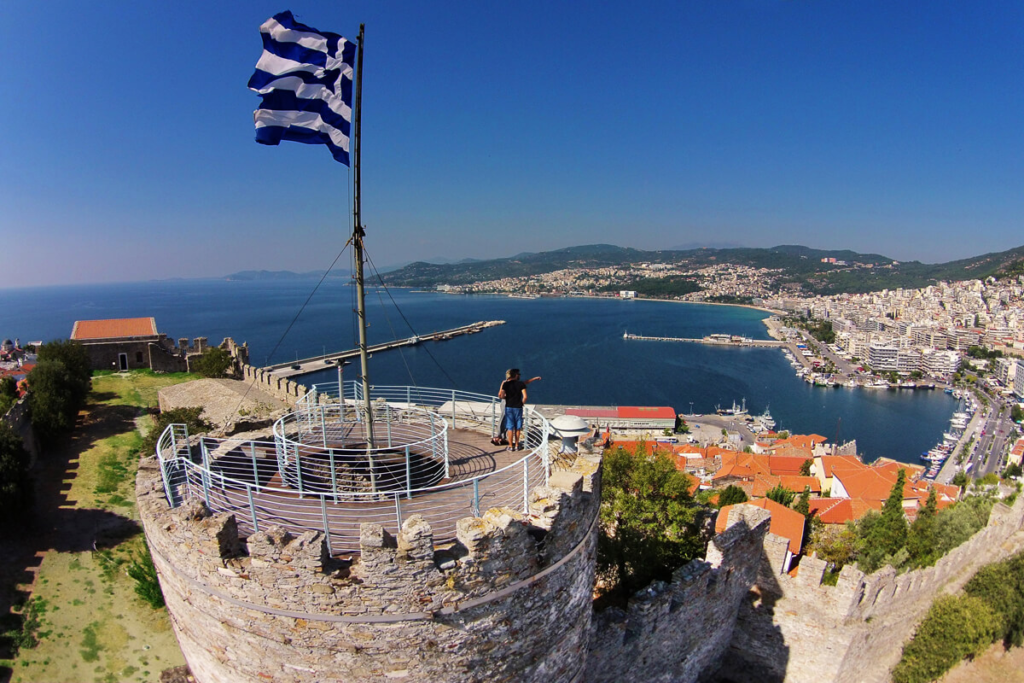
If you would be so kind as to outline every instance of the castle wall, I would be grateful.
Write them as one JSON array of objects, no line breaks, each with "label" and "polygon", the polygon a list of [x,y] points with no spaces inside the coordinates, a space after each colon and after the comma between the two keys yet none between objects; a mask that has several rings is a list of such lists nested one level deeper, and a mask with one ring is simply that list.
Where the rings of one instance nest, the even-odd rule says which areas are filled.
[{"label": "castle wall", "polygon": [[694,560],[675,572],[670,583],[656,582],[631,598],[625,611],[611,608],[595,616],[591,631],[585,680],[591,683],[634,681],[696,681],[703,673],[715,670],[730,644],[740,605],[754,584],[762,563],[763,545],[770,522],[770,512],[753,506],[737,505],[731,510],[728,528],[709,542],[705,560]]},{"label": "castle wall", "polygon": [[242,356],[235,356],[239,363],[242,380],[250,383],[253,387],[288,403],[294,403],[310,391],[305,385],[299,384],[291,380],[274,375],[262,368],[256,368],[241,360]]},{"label": "castle wall", "polygon": [[30,457],[29,466],[33,466],[41,452],[38,440],[33,429],[28,408],[28,396],[23,396],[10,408],[8,412],[0,417],[5,422],[21,437],[24,449],[28,452]]},{"label": "castle wall", "polygon": [[781,680],[793,683],[866,683],[888,681],[891,669],[900,659],[903,648],[937,596],[958,591],[982,567],[1024,549],[1024,496],[1011,508],[998,503],[993,510],[988,525],[937,562],[935,566],[900,574],[888,566],[868,576],[851,566],[843,567],[837,586],[821,585],[825,563],[815,557],[803,558],[797,577],[777,576],[771,586],[760,582],[754,592],[756,599],[744,603],[726,664],[725,675],[736,682]]},{"label": "castle wall", "polygon": [[155,457],[142,460],[137,480],[138,506],[179,643],[196,679],[204,683],[259,681],[376,681],[390,679],[461,681],[579,681],[582,673],[590,624],[600,474],[559,471],[530,495],[529,516],[507,509],[492,509],[481,517],[458,520],[458,541],[450,547],[434,548],[430,526],[419,515],[408,518],[396,539],[377,524],[361,524],[360,555],[351,564],[327,557],[323,535],[317,531],[294,535],[275,527],[240,539],[233,514],[210,515],[201,503],[193,500],[174,510],[167,506]]}]

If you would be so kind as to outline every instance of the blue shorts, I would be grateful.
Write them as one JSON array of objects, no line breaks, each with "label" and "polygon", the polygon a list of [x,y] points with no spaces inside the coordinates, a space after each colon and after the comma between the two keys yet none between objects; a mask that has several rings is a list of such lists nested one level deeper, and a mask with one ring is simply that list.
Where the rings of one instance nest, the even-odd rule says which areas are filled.
[{"label": "blue shorts", "polygon": [[506,407],[504,420],[506,430],[521,431],[523,427],[523,408],[510,407]]}]

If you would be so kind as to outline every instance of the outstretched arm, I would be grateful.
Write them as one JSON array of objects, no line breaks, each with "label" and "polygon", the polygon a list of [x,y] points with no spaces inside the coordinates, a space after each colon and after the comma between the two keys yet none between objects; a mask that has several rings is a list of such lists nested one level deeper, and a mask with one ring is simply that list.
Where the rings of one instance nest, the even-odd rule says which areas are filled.
[{"label": "outstretched arm", "polygon": [[525,381],[524,384],[529,384],[532,382],[537,381],[542,379],[541,376],[537,376],[532,378]]}]

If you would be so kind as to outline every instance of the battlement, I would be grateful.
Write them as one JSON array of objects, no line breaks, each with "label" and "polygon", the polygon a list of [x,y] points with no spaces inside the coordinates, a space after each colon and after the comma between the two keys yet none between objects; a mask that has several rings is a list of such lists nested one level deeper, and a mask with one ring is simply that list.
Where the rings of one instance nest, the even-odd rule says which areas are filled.
[{"label": "battlement", "polygon": [[522,680],[573,681],[579,677],[589,624],[600,483],[597,464],[580,459],[577,470],[553,472],[547,485],[532,490],[527,513],[502,507],[457,520],[457,541],[435,547],[431,526],[419,515],[408,516],[396,537],[377,524],[363,523],[359,530],[360,553],[350,558],[330,558],[322,532],[293,533],[282,527],[265,528],[242,539],[233,513],[211,514],[203,503],[192,498],[173,510],[168,506],[155,457],[141,463],[137,483],[138,505],[178,639],[193,672],[204,683],[222,681],[379,680],[385,676],[407,676],[416,680]]},{"label": "battlement", "polygon": [[826,563],[815,556],[802,558],[797,576],[781,575],[768,582],[758,581],[757,591],[768,598],[757,605],[745,606],[730,654],[733,664],[727,672],[735,681],[774,679],[806,683],[835,682],[888,681],[889,672],[901,656],[902,648],[937,596],[959,591],[980,568],[1024,549],[1024,498],[1019,498],[1012,507],[998,502],[993,508],[987,525],[932,566],[900,574],[889,565],[868,576],[851,565],[844,567],[835,586],[821,584]]},{"label": "battlement", "polygon": [[585,680],[597,682],[656,680],[695,681],[705,672],[715,670],[731,642],[740,604],[755,581],[762,561],[763,545],[770,523],[770,512],[754,506],[738,505],[730,513],[729,526],[709,542],[704,560],[694,560],[674,572],[670,583],[656,582],[630,598],[626,610],[610,608],[595,616],[591,632]]}]

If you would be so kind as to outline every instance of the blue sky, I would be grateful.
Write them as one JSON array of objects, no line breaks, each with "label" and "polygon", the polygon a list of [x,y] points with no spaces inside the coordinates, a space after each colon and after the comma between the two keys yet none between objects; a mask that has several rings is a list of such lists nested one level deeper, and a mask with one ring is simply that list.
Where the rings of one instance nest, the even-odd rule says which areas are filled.
[{"label": "blue sky", "polygon": [[291,143],[266,148],[253,142],[252,112],[259,99],[245,87],[261,51],[258,26],[274,13],[290,8],[300,21],[354,38],[362,21],[367,25],[364,89],[364,220],[370,257],[380,266],[441,256],[486,258],[600,242],[650,249],[697,243],[844,248],[934,262],[1024,245],[1024,4],[1017,2],[846,2],[822,0],[610,3],[448,1],[444,2],[126,3],[58,1],[7,5],[0,44],[0,268],[7,286],[214,276],[250,268],[312,270],[328,267],[349,235],[351,174],[322,148]]}]

